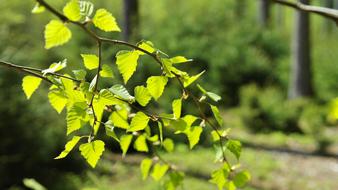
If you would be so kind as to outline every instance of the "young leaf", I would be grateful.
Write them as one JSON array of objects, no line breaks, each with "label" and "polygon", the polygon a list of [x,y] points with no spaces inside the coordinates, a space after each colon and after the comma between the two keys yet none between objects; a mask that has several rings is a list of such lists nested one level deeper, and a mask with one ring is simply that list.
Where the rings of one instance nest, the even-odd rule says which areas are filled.
[{"label": "young leaf", "polygon": [[45,11],[45,7],[40,5],[39,3],[36,3],[34,7],[31,12],[34,14],[38,14],[41,13]]},{"label": "young leaf", "polygon": [[110,78],[114,78],[114,75],[113,70],[109,65],[105,64],[102,66],[102,70],[100,71],[100,75],[101,77]]},{"label": "young leaf", "polygon": [[80,9],[80,5],[78,0],[70,0],[63,9],[63,12],[66,17],[70,20],[75,21],[79,21],[81,18]]},{"label": "young leaf", "polygon": [[147,179],[148,175],[152,165],[152,160],[147,158],[143,160],[142,161],[140,165],[141,172],[142,174],[142,178],[143,180]]},{"label": "young leaf", "polygon": [[221,127],[223,124],[223,120],[221,116],[220,115],[218,108],[216,106],[210,105],[212,111],[216,120]]},{"label": "young leaf", "polygon": [[142,130],[146,128],[148,124],[149,120],[149,117],[142,112],[140,111],[141,112],[137,112],[135,116],[131,121],[131,124],[129,129],[128,130],[128,131],[132,131],[133,132]]},{"label": "young leaf", "polygon": [[93,20],[94,25],[98,28],[106,32],[116,31],[119,32],[121,31],[118,25],[117,24],[115,19],[110,12],[109,12],[105,9],[98,9],[95,14]]},{"label": "young leaf", "polygon": [[86,108],[87,108],[87,104],[84,102],[80,102],[74,104],[68,108],[66,120],[67,120],[67,135],[68,135],[74,131],[75,131],[81,128],[82,124],[82,121],[84,121],[87,115]]},{"label": "young leaf", "polygon": [[203,129],[202,127],[198,126],[193,126],[195,127],[191,127],[187,133],[186,132],[189,141],[190,149],[191,149],[199,142],[201,133],[202,133]]},{"label": "young leaf", "polygon": [[55,91],[53,90],[48,93],[48,98],[50,103],[55,110],[60,114],[66,105],[67,103],[67,97],[61,92],[59,91]]},{"label": "young leaf", "polygon": [[233,181],[236,187],[242,188],[243,187],[247,184],[247,182],[251,180],[251,176],[249,172],[245,171],[243,171],[238,173],[237,173],[234,178]]},{"label": "young leaf", "polygon": [[24,92],[27,98],[27,99],[31,99],[30,98],[32,95],[37,89],[40,86],[42,79],[37,77],[31,76],[26,76],[23,78],[22,87]]},{"label": "young leaf", "polygon": [[61,70],[67,66],[67,59],[64,59],[64,60],[57,63],[55,63],[51,64],[49,68],[42,71],[42,72],[44,76],[51,73],[54,73]]},{"label": "young leaf", "polygon": [[148,89],[143,86],[138,86],[134,88],[134,92],[135,98],[138,103],[143,106],[146,106],[149,102],[151,100],[151,96],[149,92],[148,93]]},{"label": "young leaf", "polygon": [[58,156],[55,158],[53,159],[58,159],[65,158],[69,153],[75,146],[81,138],[82,137],[76,136],[74,136],[71,140],[67,142],[65,146],[65,150],[60,153],[59,156]]},{"label": "young leaf", "polygon": [[177,99],[172,102],[172,104],[173,114],[175,119],[179,119],[181,115],[182,101],[181,97],[180,99]]},{"label": "young leaf", "polygon": [[148,78],[146,84],[147,82],[147,88],[152,97],[156,100],[161,96],[168,81],[168,78],[164,76],[153,76]]},{"label": "young leaf", "polygon": [[209,182],[217,185],[219,190],[222,190],[223,188],[226,184],[228,180],[227,179],[230,170],[226,164],[224,164],[221,168],[212,172],[211,179],[210,178]]},{"label": "young leaf", "polygon": [[87,72],[85,70],[81,69],[79,70],[75,70],[71,71],[74,73],[76,79],[81,80],[85,80],[85,79]]},{"label": "young leaf", "polygon": [[174,149],[174,143],[172,139],[168,138],[166,138],[163,142],[162,144],[164,148],[167,152],[172,152]]},{"label": "young leaf", "polygon": [[160,121],[156,122],[158,123],[159,133],[161,145],[163,142],[163,127],[161,122]]},{"label": "young leaf", "polygon": [[120,147],[122,151],[123,155],[122,153],[123,158],[126,154],[128,150],[133,137],[132,135],[122,135],[120,139]]},{"label": "young leaf", "polygon": [[102,103],[106,105],[123,105],[126,103],[116,98],[112,92],[106,89],[102,89],[99,94],[99,98]]},{"label": "young leaf", "polygon": [[139,54],[137,51],[119,51],[116,55],[116,63],[118,67],[118,69],[122,76],[124,80],[124,83],[127,83],[130,78],[136,70],[138,62]]},{"label": "young leaf", "polygon": [[198,118],[196,116],[190,115],[186,115],[183,117],[182,118],[186,123],[188,127],[192,127],[191,126]]},{"label": "young leaf", "polygon": [[131,96],[127,90],[123,85],[118,84],[113,86],[108,90],[111,92],[115,95],[121,99],[129,101],[134,102],[135,98],[132,96]]},{"label": "young leaf", "polygon": [[192,59],[188,59],[182,56],[177,56],[170,59],[170,61],[174,64],[185,63],[193,61]]},{"label": "young leaf", "polygon": [[240,141],[234,140],[228,140],[226,144],[227,149],[233,153],[236,157],[238,160],[239,158],[241,153],[241,149],[242,147]]},{"label": "young leaf", "polygon": [[124,129],[128,129],[129,128],[128,119],[127,121],[128,117],[128,111],[125,109],[119,109],[121,110],[115,111],[113,112],[110,117],[110,120],[113,122],[114,126]]},{"label": "young leaf", "polygon": [[222,99],[221,98],[219,95],[218,95],[214,93],[206,91],[203,87],[198,84],[197,85],[197,86],[201,92],[207,96],[214,101],[217,102]]},{"label": "young leaf", "polygon": [[186,80],[184,82],[184,87],[187,87],[199,78],[205,71],[205,70],[200,73],[196,75],[190,77]]},{"label": "young leaf", "polygon": [[101,156],[104,151],[104,149],[105,143],[102,141],[100,140],[96,140],[94,141],[80,145],[79,149],[81,153],[81,154],[86,160],[92,168],[95,168],[96,165]]},{"label": "young leaf", "polygon": [[152,176],[152,177],[155,181],[159,181],[165,174],[169,168],[169,166],[165,164],[163,165],[162,165],[158,163],[154,166],[151,176]]},{"label": "young leaf", "polygon": [[[153,53],[155,50],[153,43],[149,41],[143,41],[139,43],[138,46],[140,48],[150,53]],[[141,51],[139,51],[138,52],[140,55],[144,55],[145,53]]]},{"label": "young leaf", "polygon": [[113,138],[114,139],[118,142],[120,142],[120,141],[117,136],[114,130],[114,126],[112,125],[111,121],[107,121],[105,124],[105,127],[106,135]]},{"label": "young leaf", "polygon": [[146,136],[144,135],[140,135],[135,141],[134,143],[134,147],[137,151],[142,152],[147,152],[149,151],[146,141]]},{"label": "young leaf", "polygon": [[52,20],[46,25],[44,33],[45,39],[45,48],[48,49],[65,44],[67,42],[71,39],[72,35],[71,31],[65,26],[65,24],[58,20]]},{"label": "young leaf", "polygon": [[99,64],[99,59],[96,55],[90,54],[81,54],[82,58],[83,58],[83,62],[86,68],[90,70],[92,70],[98,68]]},{"label": "young leaf", "polygon": [[94,8],[94,7],[93,3],[92,3],[88,1],[80,1],[80,14],[87,17],[90,17],[93,12]]}]

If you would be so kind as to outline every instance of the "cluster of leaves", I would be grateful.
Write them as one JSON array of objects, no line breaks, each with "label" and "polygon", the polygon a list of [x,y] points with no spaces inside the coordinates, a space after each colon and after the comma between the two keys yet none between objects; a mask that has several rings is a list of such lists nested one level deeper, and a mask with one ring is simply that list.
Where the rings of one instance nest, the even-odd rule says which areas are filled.
[{"label": "cluster of leaves", "polygon": [[[213,129],[210,135],[217,148],[217,161],[223,162],[222,167],[212,173],[210,182],[216,184],[219,189],[233,189],[244,186],[250,179],[249,173],[245,171],[237,171],[239,164],[231,166],[226,157],[227,150],[238,160],[241,153],[241,143],[228,137],[229,130],[222,130],[223,120],[217,107],[209,102],[218,102],[221,97],[204,89],[200,84],[195,85],[200,91],[200,97],[196,97],[188,90],[192,85],[204,72],[191,76],[186,72],[178,69],[176,65],[190,63],[192,61],[182,56],[170,57],[160,51],[149,41],[142,41],[135,45],[120,41],[104,39],[88,29],[87,25],[92,24],[97,28],[105,32],[119,32],[120,28],[111,13],[104,9],[97,9],[93,17],[94,7],[92,3],[86,1],[70,0],[63,9],[63,14],[47,6],[43,0],[38,0],[32,12],[40,13],[47,9],[57,14],[61,20],[52,20],[45,26],[45,48],[47,49],[65,44],[72,38],[72,32],[67,26],[70,22],[81,27],[98,42],[98,54],[81,54],[85,69],[73,70],[71,74],[62,74],[58,72],[67,67],[67,60],[52,64],[46,69],[37,74],[24,77],[22,85],[28,100],[40,85],[42,80],[47,80],[50,84],[48,96],[50,103],[55,110],[60,114],[65,108],[66,112],[67,134],[72,136],[71,140],[66,143],[65,148],[55,159],[65,158],[82,139],[88,139],[79,145],[79,150],[90,166],[94,168],[105,149],[105,142],[96,138],[100,127],[104,127],[107,135],[118,142],[124,157],[132,144],[135,150],[142,152],[151,152],[155,154],[153,159],[144,159],[140,166],[143,179],[147,179],[148,175],[157,181],[163,180],[165,189],[175,189],[181,184],[185,174],[178,170],[158,155],[156,150],[162,147],[165,151],[172,152],[175,146],[174,141],[163,134],[163,127],[177,134],[186,134],[191,150],[198,143],[206,125],[209,125]],[[119,72],[122,76],[124,84],[113,84],[108,88],[98,89],[99,78],[113,78],[113,69],[109,64],[101,65],[101,58],[102,51],[101,46],[102,42],[118,43],[132,47],[132,50],[122,50],[116,54],[116,62]],[[150,55],[161,66],[162,74],[158,76],[150,76],[143,85],[135,86],[131,94],[125,86],[136,71],[140,56]],[[176,79],[182,87],[182,96],[172,101],[172,113],[155,114],[147,112],[147,106],[161,97],[168,83]],[[199,109],[202,104],[209,107],[214,116],[214,122],[210,121],[201,110],[199,116],[182,114],[182,106],[190,97]],[[87,82],[87,72],[91,70],[97,70],[97,75]],[[110,113],[109,119],[103,121],[104,113]],[[89,134],[83,135],[83,128],[88,128]],[[163,177],[168,173],[167,178]]]}]

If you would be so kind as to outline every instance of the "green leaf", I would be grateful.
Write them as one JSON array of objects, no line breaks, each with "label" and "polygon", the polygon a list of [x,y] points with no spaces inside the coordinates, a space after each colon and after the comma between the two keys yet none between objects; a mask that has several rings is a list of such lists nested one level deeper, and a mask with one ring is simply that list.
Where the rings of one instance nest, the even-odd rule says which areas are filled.
[{"label": "green leaf", "polygon": [[132,140],[133,136],[131,135],[122,135],[120,139],[120,149],[121,147],[123,157],[125,156],[128,150]]},{"label": "green leaf", "polygon": [[166,151],[169,152],[173,152],[174,148],[174,143],[172,139],[168,138],[166,138],[163,142],[162,144]]},{"label": "green leaf", "polygon": [[114,74],[113,70],[109,65],[105,64],[102,66],[102,70],[100,72],[100,76],[107,78],[114,78]]},{"label": "green leaf", "polygon": [[146,128],[148,124],[149,120],[149,117],[142,112],[140,111],[141,112],[137,112],[135,116],[131,121],[130,128],[129,127],[128,131],[132,131],[133,132],[142,130]]},{"label": "green leaf", "polygon": [[106,135],[113,138],[114,139],[118,142],[120,142],[120,141],[117,136],[114,130],[114,126],[113,126],[111,121],[107,121],[105,124],[105,127]]},{"label": "green leaf", "polygon": [[223,188],[226,184],[228,180],[227,179],[230,170],[226,164],[224,164],[221,168],[212,172],[211,179],[210,178],[209,182],[217,185],[219,190],[222,190]]},{"label": "green leaf", "polygon": [[115,111],[111,114],[110,119],[113,122],[114,126],[124,129],[128,129],[129,128],[129,124],[127,118],[128,120],[128,111],[125,109],[122,109]]},{"label": "green leaf", "polygon": [[81,69],[79,70],[75,70],[71,71],[74,73],[76,79],[81,80],[85,80],[85,79],[87,72],[85,70]]},{"label": "green leaf", "polygon": [[184,173],[183,172],[179,172],[175,171],[174,172],[170,172],[169,176],[169,180],[166,181],[164,185],[166,190],[176,190],[177,187],[183,184],[184,177]]},{"label": "green leaf", "polygon": [[34,14],[38,14],[41,13],[45,11],[45,7],[40,5],[39,3],[36,3],[34,7],[31,12]]},{"label": "green leaf", "polygon": [[71,140],[66,143],[64,151],[63,151],[55,158],[53,159],[58,159],[65,158],[69,153],[75,146],[81,138],[82,137],[76,136],[74,136]]},{"label": "green leaf", "polygon": [[160,121],[156,122],[158,123],[159,133],[161,145],[163,142],[163,127],[161,122]]},{"label": "green leaf", "polygon": [[81,0],[80,3],[80,14],[86,16],[87,18],[90,17],[93,12],[94,8],[94,4],[88,1],[83,1]]},{"label": "green leaf", "polygon": [[236,187],[240,187],[240,188],[245,186],[247,183],[247,182],[251,180],[251,176],[249,172],[245,171],[244,171],[237,173],[234,178],[233,180]]},{"label": "green leaf", "polygon": [[68,100],[67,99],[67,98],[62,92],[54,90],[53,90],[48,93],[48,98],[50,103],[55,110],[60,114],[66,105]]},{"label": "green leaf", "polygon": [[169,168],[169,166],[165,164],[163,165],[162,165],[158,163],[156,164],[155,165],[151,174],[152,178],[156,181],[159,181],[165,174]]},{"label": "green leaf", "polygon": [[184,87],[187,87],[199,78],[205,71],[205,70],[200,73],[196,75],[190,77],[186,80],[184,80]]},{"label": "green leaf", "polygon": [[68,108],[66,120],[67,120],[67,135],[68,135],[74,131],[75,131],[81,128],[82,126],[82,122],[87,119],[86,118],[87,114],[86,110],[87,108],[87,104],[84,102],[79,102],[74,104]]},{"label": "green leaf", "polygon": [[80,9],[80,5],[78,0],[70,0],[65,6],[63,9],[63,12],[64,14],[69,20],[74,21],[79,21],[81,18]]},{"label": "green leaf", "polygon": [[185,63],[193,61],[192,59],[188,59],[182,56],[177,56],[170,59],[170,61],[174,64]]},{"label": "green leaf", "polygon": [[172,104],[173,114],[175,119],[179,119],[181,116],[182,101],[181,97],[180,99],[177,99],[172,102]]},{"label": "green leaf", "polygon": [[223,124],[223,120],[221,116],[220,115],[218,108],[216,106],[210,105],[212,111],[216,120],[221,127]]},{"label": "green leaf", "polygon": [[192,127],[191,126],[198,118],[196,116],[190,115],[186,115],[183,117],[182,118],[186,123],[188,127]]},{"label": "green leaf", "polygon": [[27,187],[33,190],[47,190],[47,189],[34,179],[30,178],[24,178],[23,180],[23,184]]},{"label": "green leaf", "polygon": [[212,100],[216,102],[217,102],[222,99],[221,98],[219,95],[218,95],[214,93],[206,91],[203,87],[198,84],[197,85],[197,86],[201,92],[207,96]]},{"label": "green leaf", "polygon": [[203,129],[202,127],[198,126],[193,126],[195,127],[191,127],[187,133],[186,132],[189,141],[190,149],[191,149],[199,142],[201,133],[202,133]]},{"label": "green leaf", "polygon": [[234,140],[228,140],[226,144],[226,148],[235,155],[237,159],[239,159],[241,152],[242,145],[241,145],[240,141]]},{"label": "green leaf", "polygon": [[44,33],[45,39],[45,48],[48,49],[65,44],[67,42],[71,39],[72,35],[71,31],[67,28],[65,24],[58,20],[52,20],[46,25]]},{"label": "green leaf", "polygon": [[106,105],[122,105],[126,103],[116,98],[112,92],[106,89],[102,89],[99,94],[99,98],[102,103]]},{"label": "green leaf", "polygon": [[182,119],[177,119],[179,120],[173,120],[170,122],[170,126],[175,132],[175,134],[178,134],[183,132],[189,127],[186,122]]},{"label": "green leaf", "polygon": [[147,152],[149,151],[148,146],[146,142],[146,137],[145,135],[141,135],[135,140],[134,145],[134,147],[137,151],[142,152]]},{"label": "green leaf", "polygon": [[81,54],[82,58],[83,58],[83,62],[86,68],[90,70],[97,69],[99,65],[99,59],[96,55],[90,54]]},{"label": "green leaf", "polygon": [[95,168],[96,165],[101,156],[104,151],[104,148],[105,144],[103,141],[99,140],[96,140],[94,141],[80,145],[79,149],[81,153],[82,156],[84,157],[91,167]]},{"label": "green leaf", "polygon": [[136,70],[138,62],[137,62],[139,58],[139,53],[136,51],[128,51],[122,50],[124,51],[119,51],[116,55],[116,63],[118,67],[118,69],[122,76],[124,80],[124,83],[127,83]]},{"label": "green leaf", "polygon": [[[140,48],[150,53],[153,53],[155,50],[153,43],[149,41],[143,41],[139,43],[138,46]],[[144,55],[145,53],[141,51],[139,51],[138,52],[140,55]]]},{"label": "green leaf", "polygon": [[121,31],[119,27],[116,22],[116,20],[112,15],[112,14],[105,9],[98,9],[95,14],[93,20],[94,25],[98,28],[106,32],[116,31],[119,32]]},{"label": "green leaf", "polygon": [[151,96],[149,92],[148,93],[148,89],[143,86],[136,86],[134,89],[134,93],[136,101],[140,104],[140,105],[145,106],[148,104],[151,99]]},{"label": "green leaf", "polygon": [[146,84],[147,82],[147,88],[152,97],[156,100],[161,96],[168,81],[168,78],[164,76],[153,76],[148,78]]},{"label": "green leaf", "polygon": [[95,75],[95,76],[90,83],[89,88],[89,92],[94,92],[96,86],[98,75]]},{"label": "green leaf", "polygon": [[23,78],[22,87],[24,92],[27,98],[27,99],[31,99],[30,98],[32,95],[37,89],[40,86],[42,79],[37,77],[31,76],[26,76]]},{"label": "green leaf", "polygon": [[151,168],[152,164],[152,160],[147,158],[145,159],[143,159],[140,165],[140,169],[142,174],[142,179],[145,180],[146,180],[149,174],[149,172]]},{"label": "green leaf", "polygon": [[113,86],[108,90],[111,92],[119,98],[125,100],[132,102],[134,102],[135,98],[129,94],[129,93],[125,87],[122,85],[118,84]]},{"label": "green leaf", "polygon": [[67,59],[64,59],[64,60],[57,63],[55,63],[51,64],[49,68],[42,71],[42,72],[44,76],[51,73],[54,73],[61,70],[67,66]]}]

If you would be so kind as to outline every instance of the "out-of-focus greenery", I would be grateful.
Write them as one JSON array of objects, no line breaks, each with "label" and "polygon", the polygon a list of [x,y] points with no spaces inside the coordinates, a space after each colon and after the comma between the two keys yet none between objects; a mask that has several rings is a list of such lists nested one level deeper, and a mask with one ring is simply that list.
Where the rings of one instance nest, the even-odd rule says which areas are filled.
[{"label": "out-of-focus greenery", "polygon": [[[290,43],[293,25],[293,10],[284,8],[285,18],[282,24],[275,24],[275,11],[271,20],[270,28],[260,28],[256,21],[257,13],[257,1],[247,0],[241,18],[236,15],[235,6],[236,0],[173,0],[169,1],[147,0],[140,0],[141,33],[144,39],[153,41],[156,46],[173,56],[180,55],[195,59],[195,62],[185,66],[192,73],[208,70],[200,82],[207,89],[211,89],[222,96],[223,108],[229,110],[225,117],[229,127],[251,129],[249,131],[270,133],[276,130],[289,133],[296,132],[319,143],[319,149],[324,149],[330,141],[324,131],[325,127],[335,125],[327,121],[327,103],[338,95],[338,64],[336,64],[338,47],[338,29],[334,28],[330,34],[322,30],[323,18],[312,15],[312,38],[313,80],[316,93],[315,98],[286,101],[291,59]],[[65,160],[57,161],[53,160],[65,144],[65,123],[48,104],[42,89],[35,94],[30,102],[27,102],[21,89],[21,75],[0,67],[0,147],[0,188],[20,189],[23,178],[35,178],[49,189],[80,189],[86,187],[96,187],[100,189],[110,189],[111,181],[117,180],[116,189],[137,189],[140,183],[134,176],[127,185],[121,180],[129,177],[130,171],[136,171],[135,167],[131,168],[121,165],[114,166],[113,170],[125,174],[118,177],[109,177],[98,178],[98,174],[84,169],[84,161],[73,155]],[[43,17],[30,14],[34,1],[11,0],[0,4],[0,59],[23,65],[44,68],[51,63],[67,58],[70,67],[80,64],[80,53],[92,53],[92,42],[79,30],[73,27],[74,39],[65,46],[47,51],[43,48],[43,27],[52,16],[45,12]],[[105,7],[117,17],[117,22],[122,23],[122,1],[107,1],[99,0],[94,2],[97,7]],[[266,162],[258,163],[252,174],[260,179],[270,178],[265,174],[275,167],[274,159],[264,156]],[[135,76],[131,83],[146,78],[154,69],[149,59],[143,59],[144,64],[138,68],[144,74]],[[210,185],[189,177],[186,186],[192,189],[210,189]],[[161,100],[161,105],[170,110],[169,101],[181,91],[171,90]],[[104,59],[112,63],[116,48],[105,47]],[[197,151],[192,153],[191,163],[209,154],[212,158],[211,152]],[[48,1],[59,8],[67,1],[64,0]],[[157,189],[158,185],[146,182],[143,189]],[[255,160],[255,153],[250,152],[247,159]],[[174,154],[173,160],[185,156],[185,154]],[[82,175],[89,181],[90,185],[83,184]],[[121,81],[121,77],[116,73],[116,81]],[[119,33],[109,37],[120,38]],[[202,164],[196,164],[201,170],[210,165],[200,168]],[[175,140],[179,141],[184,140],[178,136]],[[195,173],[209,172],[199,170]],[[115,148],[110,149],[114,151],[120,151]],[[184,110],[190,109],[189,105]]]}]

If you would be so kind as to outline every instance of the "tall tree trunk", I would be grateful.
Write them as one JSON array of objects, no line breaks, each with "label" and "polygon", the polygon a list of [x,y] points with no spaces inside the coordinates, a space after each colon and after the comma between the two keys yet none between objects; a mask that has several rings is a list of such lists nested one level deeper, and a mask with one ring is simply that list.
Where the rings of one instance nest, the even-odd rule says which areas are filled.
[{"label": "tall tree trunk", "polygon": [[139,39],[139,7],[138,0],[124,0],[124,15],[123,34],[123,39],[126,41],[138,41]]},{"label": "tall tree trunk", "polygon": [[258,12],[258,20],[261,25],[265,27],[266,26],[269,24],[270,16],[270,0],[261,0],[259,1]]},{"label": "tall tree trunk", "polygon": [[[293,55],[291,69],[291,77],[289,87],[289,97],[290,99],[307,96],[312,96],[314,92],[313,91],[312,81],[311,62],[310,51],[311,53],[310,32],[310,25],[309,14],[305,12],[301,11],[297,11],[296,15],[294,33],[293,41],[292,46]],[[298,1],[305,4],[309,4],[309,0],[300,0]]]},{"label": "tall tree trunk", "polygon": [[[324,23],[324,28],[326,33],[328,33],[332,32],[333,26],[334,23],[330,20],[325,18]],[[325,0],[325,2],[323,3],[325,3],[324,7],[330,8],[334,8],[334,0]]]}]

